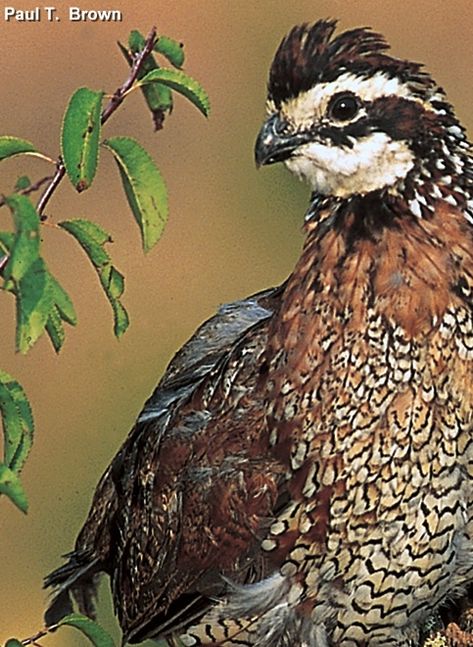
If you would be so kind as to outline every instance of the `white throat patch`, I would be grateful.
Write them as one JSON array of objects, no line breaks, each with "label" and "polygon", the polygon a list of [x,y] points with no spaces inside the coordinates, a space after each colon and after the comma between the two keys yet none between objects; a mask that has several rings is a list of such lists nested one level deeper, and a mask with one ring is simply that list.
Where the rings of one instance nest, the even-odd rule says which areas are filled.
[{"label": "white throat patch", "polygon": [[403,140],[393,140],[383,133],[377,131],[355,141],[353,148],[341,147],[314,142],[301,146],[293,157],[285,162],[286,166],[299,177],[309,182],[313,190],[321,194],[344,198],[354,194],[364,194],[396,184],[414,167],[414,156],[408,145]]}]

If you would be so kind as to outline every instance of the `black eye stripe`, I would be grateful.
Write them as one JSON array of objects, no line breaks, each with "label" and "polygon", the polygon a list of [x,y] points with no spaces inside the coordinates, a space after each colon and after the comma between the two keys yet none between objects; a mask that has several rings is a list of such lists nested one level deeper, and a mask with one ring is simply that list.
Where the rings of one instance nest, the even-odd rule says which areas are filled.
[{"label": "black eye stripe", "polygon": [[[318,129],[319,134],[331,140],[337,145],[343,145],[351,147],[352,143],[349,138],[357,139],[368,135],[374,132],[383,132],[394,140],[405,140],[420,143],[426,138],[426,124],[431,123],[423,118],[428,112],[424,107],[414,100],[393,95],[380,96],[371,101],[362,102],[354,94],[347,92],[341,92],[331,97],[329,102],[322,128]],[[347,98],[352,96],[359,100],[358,112],[345,121],[332,115],[331,110],[339,99]],[[363,108],[362,113],[359,108]]]}]

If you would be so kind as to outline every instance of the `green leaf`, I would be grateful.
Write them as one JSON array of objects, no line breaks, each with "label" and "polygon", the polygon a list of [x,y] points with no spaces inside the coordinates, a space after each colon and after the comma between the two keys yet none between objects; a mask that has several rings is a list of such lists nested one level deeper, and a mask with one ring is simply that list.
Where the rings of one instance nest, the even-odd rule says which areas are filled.
[{"label": "green leaf", "polygon": [[129,324],[129,319],[128,314],[119,300],[124,290],[124,276],[111,265],[107,265],[100,270],[99,277],[104,290],[111,304],[114,315],[114,333],[116,337],[120,337],[126,330]]},{"label": "green leaf", "polygon": [[65,333],[61,317],[58,310],[55,305],[50,311],[48,320],[46,326],[46,330],[49,336],[54,349],[58,353],[61,349],[65,339]]},{"label": "green leaf", "polygon": [[14,638],[10,638],[5,644],[5,647],[23,647],[23,643],[21,643],[18,639]]},{"label": "green leaf", "polygon": [[[46,327],[47,332],[50,336],[55,333],[55,340],[51,339],[57,352],[62,344],[58,345],[59,340],[64,338],[64,331],[61,320],[73,325],[77,324],[77,318],[73,304],[68,294],[53,275],[45,267],[44,270],[47,274],[47,280],[51,294],[52,304]],[[6,253],[9,253],[14,243],[15,235],[10,232],[0,232],[0,249],[4,249]],[[11,291],[18,297],[21,291],[22,282],[16,283],[9,281],[4,283],[4,289]],[[54,325],[58,314],[60,318],[59,324]],[[5,255],[0,250],[0,262]]]},{"label": "green leaf", "polygon": [[110,257],[104,247],[105,243],[111,242],[111,236],[97,224],[87,220],[77,219],[62,222],[58,224],[74,237],[79,243],[87,254],[98,274],[100,282],[111,305],[114,315],[114,332],[117,337],[121,336],[126,330],[129,324],[128,316],[125,309],[119,300],[124,290],[124,276],[112,265]]},{"label": "green leaf", "polygon": [[166,57],[167,59],[174,67],[181,68],[184,62],[185,57],[184,53],[183,44],[167,36],[161,35],[158,39],[154,46],[154,51]]},{"label": "green leaf", "polygon": [[14,188],[16,191],[20,191],[26,189],[30,186],[31,186],[31,181],[29,177],[27,176],[22,176],[17,179]]},{"label": "green leaf", "polygon": [[4,440],[4,462],[7,467],[16,472],[21,470],[31,448],[33,440],[34,426],[32,411],[25,392],[22,387],[12,376],[0,370],[0,410],[3,424]]},{"label": "green leaf", "polygon": [[168,68],[159,68],[161,69],[153,70],[146,74],[137,84],[140,87],[148,83],[161,83],[180,93],[190,100],[205,116],[208,116],[210,111],[210,102],[207,94],[201,85],[182,71]]},{"label": "green leaf", "polygon": [[[166,113],[172,110],[173,104],[172,91],[164,85],[160,84],[149,84],[141,88],[142,93],[149,108],[152,113],[155,129],[158,130],[162,128]],[[120,48],[129,65],[132,66],[134,57],[142,50],[145,44],[145,37],[136,30],[130,33],[129,42],[129,50],[119,43]],[[159,69],[154,57],[151,53],[144,60],[137,78],[139,79],[146,75],[149,71]]]},{"label": "green leaf", "polygon": [[19,476],[5,465],[0,462],[0,494],[4,494],[8,496],[15,505],[26,514],[28,508],[28,504],[25,492],[20,481]]},{"label": "green leaf", "polygon": [[25,354],[43,333],[52,303],[48,272],[43,261],[39,256],[39,218],[36,211],[27,197],[19,195],[7,197],[6,201],[11,209],[16,228],[16,232],[13,240],[8,236],[2,236],[2,246],[10,245],[10,257],[3,271],[4,282],[4,288],[14,293],[17,299],[17,315],[16,338],[17,350]]},{"label": "green leaf", "polygon": [[77,321],[77,316],[72,302],[68,294],[53,275],[49,273],[49,278],[52,292],[52,296],[57,312],[62,320],[72,325],[76,325]]},{"label": "green leaf", "polygon": [[33,344],[37,341],[44,331],[54,304],[49,273],[42,258],[38,258],[28,271],[15,286],[17,301],[17,349],[25,354]]},{"label": "green leaf", "polygon": [[98,152],[101,124],[101,106],[104,93],[93,91],[87,88],[79,88],[72,96],[68,105],[63,122],[61,138],[61,147],[62,155],[68,176],[78,192],[85,190],[92,184],[96,172],[98,157]]},{"label": "green leaf", "polygon": [[22,139],[10,136],[0,136],[0,161],[7,158],[20,154],[35,152],[37,152],[37,150],[32,143],[27,140]]},{"label": "green leaf", "polygon": [[18,282],[26,274],[39,257],[40,243],[39,229],[40,225],[40,219],[33,205],[27,196],[17,195],[13,195],[6,198],[6,202],[11,211],[16,231],[14,240],[10,252],[10,258],[4,270],[3,275],[6,281],[11,278]]},{"label": "green leaf", "polygon": [[92,642],[95,647],[114,647],[114,642],[110,635],[99,625],[89,618],[80,614],[71,614],[61,619],[58,623],[58,627],[65,626],[70,626],[77,629]]},{"label": "green leaf", "polygon": [[0,231],[0,246],[4,251],[9,253],[14,243],[15,236],[14,232]]},{"label": "green leaf", "polygon": [[126,331],[129,325],[129,317],[127,312],[119,300],[115,299],[116,300],[111,300],[111,303],[114,315],[114,335],[118,338]]},{"label": "green leaf", "polygon": [[163,179],[152,158],[135,140],[124,137],[114,137],[107,140],[103,143],[114,155],[119,168],[122,181],[129,204],[141,231],[144,250],[147,252],[158,242],[168,218],[168,203],[167,190]]},{"label": "green leaf", "polygon": [[124,279],[123,275],[119,272],[111,265],[107,265],[102,271],[100,276],[102,283],[104,287],[113,299],[118,299],[123,294],[124,290]]},{"label": "green leaf", "polygon": [[111,236],[97,224],[91,221],[83,219],[76,219],[72,220],[64,221],[58,225],[75,237],[84,249],[95,267],[99,268],[110,262],[110,257],[103,247],[104,244],[112,241]]},{"label": "green leaf", "polygon": [[146,41],[145,37],[137,30],[132,30],[129,35],[128,42],[129,49],[132,54],[137,54],[144,49]]}]

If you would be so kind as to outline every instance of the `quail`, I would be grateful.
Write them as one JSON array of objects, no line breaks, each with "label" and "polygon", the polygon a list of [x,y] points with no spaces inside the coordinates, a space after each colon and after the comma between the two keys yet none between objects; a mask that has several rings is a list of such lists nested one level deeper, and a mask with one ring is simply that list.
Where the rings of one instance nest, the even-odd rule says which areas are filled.
[{"label": "quail", "polygon": [[222,307],[177,353],[97,487],[91,510],[66,563],[45,579],[55,592],[45,619],[51,622],[72,609],[71,595],[83,612],[94,616],[94,592],[100,572],[108,574],[124,641],[138,642],[150,637],[185,645],[279,647],[404,647],[421,645],[430,622],[466,594],[473,575],[473,161],[465,131],[443,91],[420,64],[392,57],[384,38],[367,27],[335,34],[336,21],[324,20],[294,27],[279,45],[270,69],[266,120],[255,143],[258,166],[281,162],[313,190],[304,223],[305,245],[293,271],[282,285]]}]

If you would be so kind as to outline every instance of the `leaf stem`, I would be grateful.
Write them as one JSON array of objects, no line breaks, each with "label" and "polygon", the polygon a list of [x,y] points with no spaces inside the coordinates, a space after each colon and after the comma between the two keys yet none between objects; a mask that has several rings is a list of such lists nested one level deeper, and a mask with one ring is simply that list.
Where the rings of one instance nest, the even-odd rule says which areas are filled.
[{"label": "leaf stem", "polygon": [[52,164],[56,164],[56,161],[48,156],[42,153],[35,151],[28,151],[23,154],[28,155],[44,160]]},{"label": "leaf stem", "polygon": [[[147,37],[143,48],[136,56],[130,69],[129,75],[122,85],[114,92],[101,114],[101,125],[105,123],[122,103],[127,93],[136,80],[147,56],[152,52],[156,39],[156,27],[152,27]],[[65,174],[65,167],[61,158],[58,158],[56,165],[56,172],[40,198],[37,205],[37,213],[42,216],[45,208],[57,187],[62,180]],[[42,220],[45,220],[44,215]]]}]

